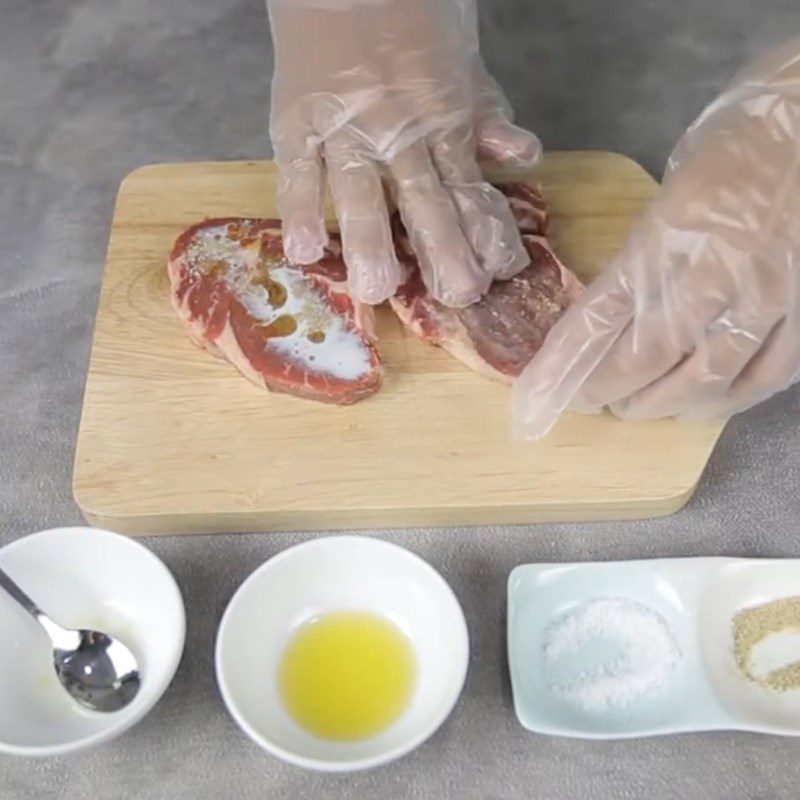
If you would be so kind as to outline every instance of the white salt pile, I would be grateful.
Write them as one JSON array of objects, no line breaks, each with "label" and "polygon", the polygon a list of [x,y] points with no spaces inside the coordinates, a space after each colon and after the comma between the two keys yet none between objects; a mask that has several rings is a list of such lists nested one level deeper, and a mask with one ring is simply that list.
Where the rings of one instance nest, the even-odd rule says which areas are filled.
[{"label": "white salt pile", "polygon": [[[564,698],[590,712],[601,712],[614,707],[625,707],[636,701],[663,691],[682,656],[679,645],[662,616],[644,605],[622,598],[603,598],[582,604],[554,623],[545,634],[544,654],[552,688]],[[564,669],[568,662],[586,663],[586,668]]]}]

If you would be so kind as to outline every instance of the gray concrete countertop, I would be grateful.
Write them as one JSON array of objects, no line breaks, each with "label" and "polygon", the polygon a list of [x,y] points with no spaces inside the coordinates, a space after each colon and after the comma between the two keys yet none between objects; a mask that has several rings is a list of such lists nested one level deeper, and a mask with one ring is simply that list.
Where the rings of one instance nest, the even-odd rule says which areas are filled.
[{"label": "gray concrete countertop", "polygon": [[[217,693],[212,670],[212,641],[221,614],[234,589],[254,567],[303,535],[218,536],[145,540],[173,571],[184,594],[188,613],[188,645],[176,679],[157,708],[127,735],[95,751],[45,761],[0,758],[0,797],[31,799],[75,797],[148,799],[291,797],[336,798],[698,798],[796,798],[800,789],[800,750],[796,740],[721,733],[610,743],[569,741],[524,733],[513,716],[504,652],[505,580],[517,562],[701,555],[800,556],[800,392],[790,391],[731,423],[693,502],[673,518],[638,523],[379,532],[430,560],[449,579],[467,613],[473,649],[466,689],[452,717],[426,745],[394,765],[351,776],[326,776],[303,772],[265,755],[233,726]],[[264,10],[259,0],[3,0],[0,20],[0,544],[37,529],[81,522],[70,492],[71,462],[114,193],[123,174],[142,163],[268,156],[266,128],[271,54]],[[547,147],[616,149],[633,156],[657,173],[672,143],[756,43],[800,30],[797,0],[640,0],[481,0],[487,59],[516,106],[521,121],[541,133]]]}]

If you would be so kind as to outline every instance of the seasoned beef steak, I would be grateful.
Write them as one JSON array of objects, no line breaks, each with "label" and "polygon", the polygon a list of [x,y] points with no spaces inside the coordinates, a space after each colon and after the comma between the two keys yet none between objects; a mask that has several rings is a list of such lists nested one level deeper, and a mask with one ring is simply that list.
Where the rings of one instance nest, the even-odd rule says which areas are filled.
[{"label": "seasoned beef steak", "polygon": [[334,235],[325,257],[318,263],[298,267],[284,258],[279,220],[230,219],[209,220],[185,231],[174,244],[169,264],[173,304],[194,342],[234,364],[244,376],[256,384],[270,389],[328,403],[350,404],[375,393],[382,383],[383,371],[374,343],[372,308],[353,302],[346,291],[346,273],[338,241]]},{"label": "seasoned beef steak", "polygon": [[561,264],[547,240],[547,214],[544,200],[538,191],[524,184],[510,184],[497,187],[508,197],[531,261],[529,266],[510,280],[494,282],[487,295],[475,304],[463,309],[448,308],[435,301],[423,284],[417,262],[401,223],[395,221],[395,240],[399,257],[407,271],[407,279],[389,303],[405,325],[426,341],[441,347],[469,367],[493,379],[508,383],[519,374],[540,348],[546,335],[567,307],[583,289],[576,277]]}]

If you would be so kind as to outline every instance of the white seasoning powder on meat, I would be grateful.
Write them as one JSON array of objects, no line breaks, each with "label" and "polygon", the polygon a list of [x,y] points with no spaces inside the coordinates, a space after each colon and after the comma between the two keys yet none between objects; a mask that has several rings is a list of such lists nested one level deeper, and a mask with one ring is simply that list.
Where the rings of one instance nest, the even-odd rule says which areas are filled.
[{"label": "white seasoning powder on meat", "polygon": [[[289,335],[270,339],[268,346],[299,362],[307,368],[323,372],[343,380],[356,380],[371,371],[370,353],[359,334],[347,326],[343,318],[333,313],[322,293],[308,284],[299,270],[285,261],[272,267],[269,274],[272,279],[286,288],[287,294],[285,302],[279,309],[271,305],[268,292],[262,286],[247,283],[239,291],[246,308],[257,319],[269,324],[283,314],[293,316],[297,324],[296,330]],[[322,342],[311,342],[308,334],[315,330],[325,334]]]},{"label": "white seasoning powder on meat", "polygon": [[603,598],[582,604],[551,625],[545,633],[544,656],[551,688],[567,700],[590,712],[601,712],[615,708],[624,708],[635,702],[663,691],[682,656],[679,645],[662,616],[644,605],[622,598]]}]

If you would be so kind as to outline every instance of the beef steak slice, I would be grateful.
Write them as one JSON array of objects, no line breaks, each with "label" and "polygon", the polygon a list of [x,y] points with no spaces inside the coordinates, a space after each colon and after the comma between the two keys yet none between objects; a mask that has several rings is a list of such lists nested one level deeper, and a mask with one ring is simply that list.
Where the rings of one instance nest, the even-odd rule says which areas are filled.
[{"label": "beef steak slice", "polygon": [[567,307],[584,289],[579,280],[561,264],[546,238],[548,219],[545,201],[538,190],[525,184],[518,183],[497,186],[508,197],[531,263],[511,280],[493,282],[487,296],[465,309],[448,308],[435,301],[423,284],[417,262],[402,224],[395,219],[395,241],[399,258],[406,268],[407,278],[390,302],[392,308],[404,324],[423,340],[441,347],[470,368],[494,380],[509,383],[518,375],[540,348],[547,334]]},{"label": "beef steak slice", "polygon": [[168,266],[173,305],[195,343],[233,364],[245,377],[259,386],[309,399],[344,405],[354,403],[378,391],[383,378],[383,368],[374,345],[374,330],[372,308],[352,301],[346,290],[346,273],[338,240],[334,235],[322,261],[302,267],[285,260],[279,221],[229,218],[209,220],[188,229],[175,242]]}]

